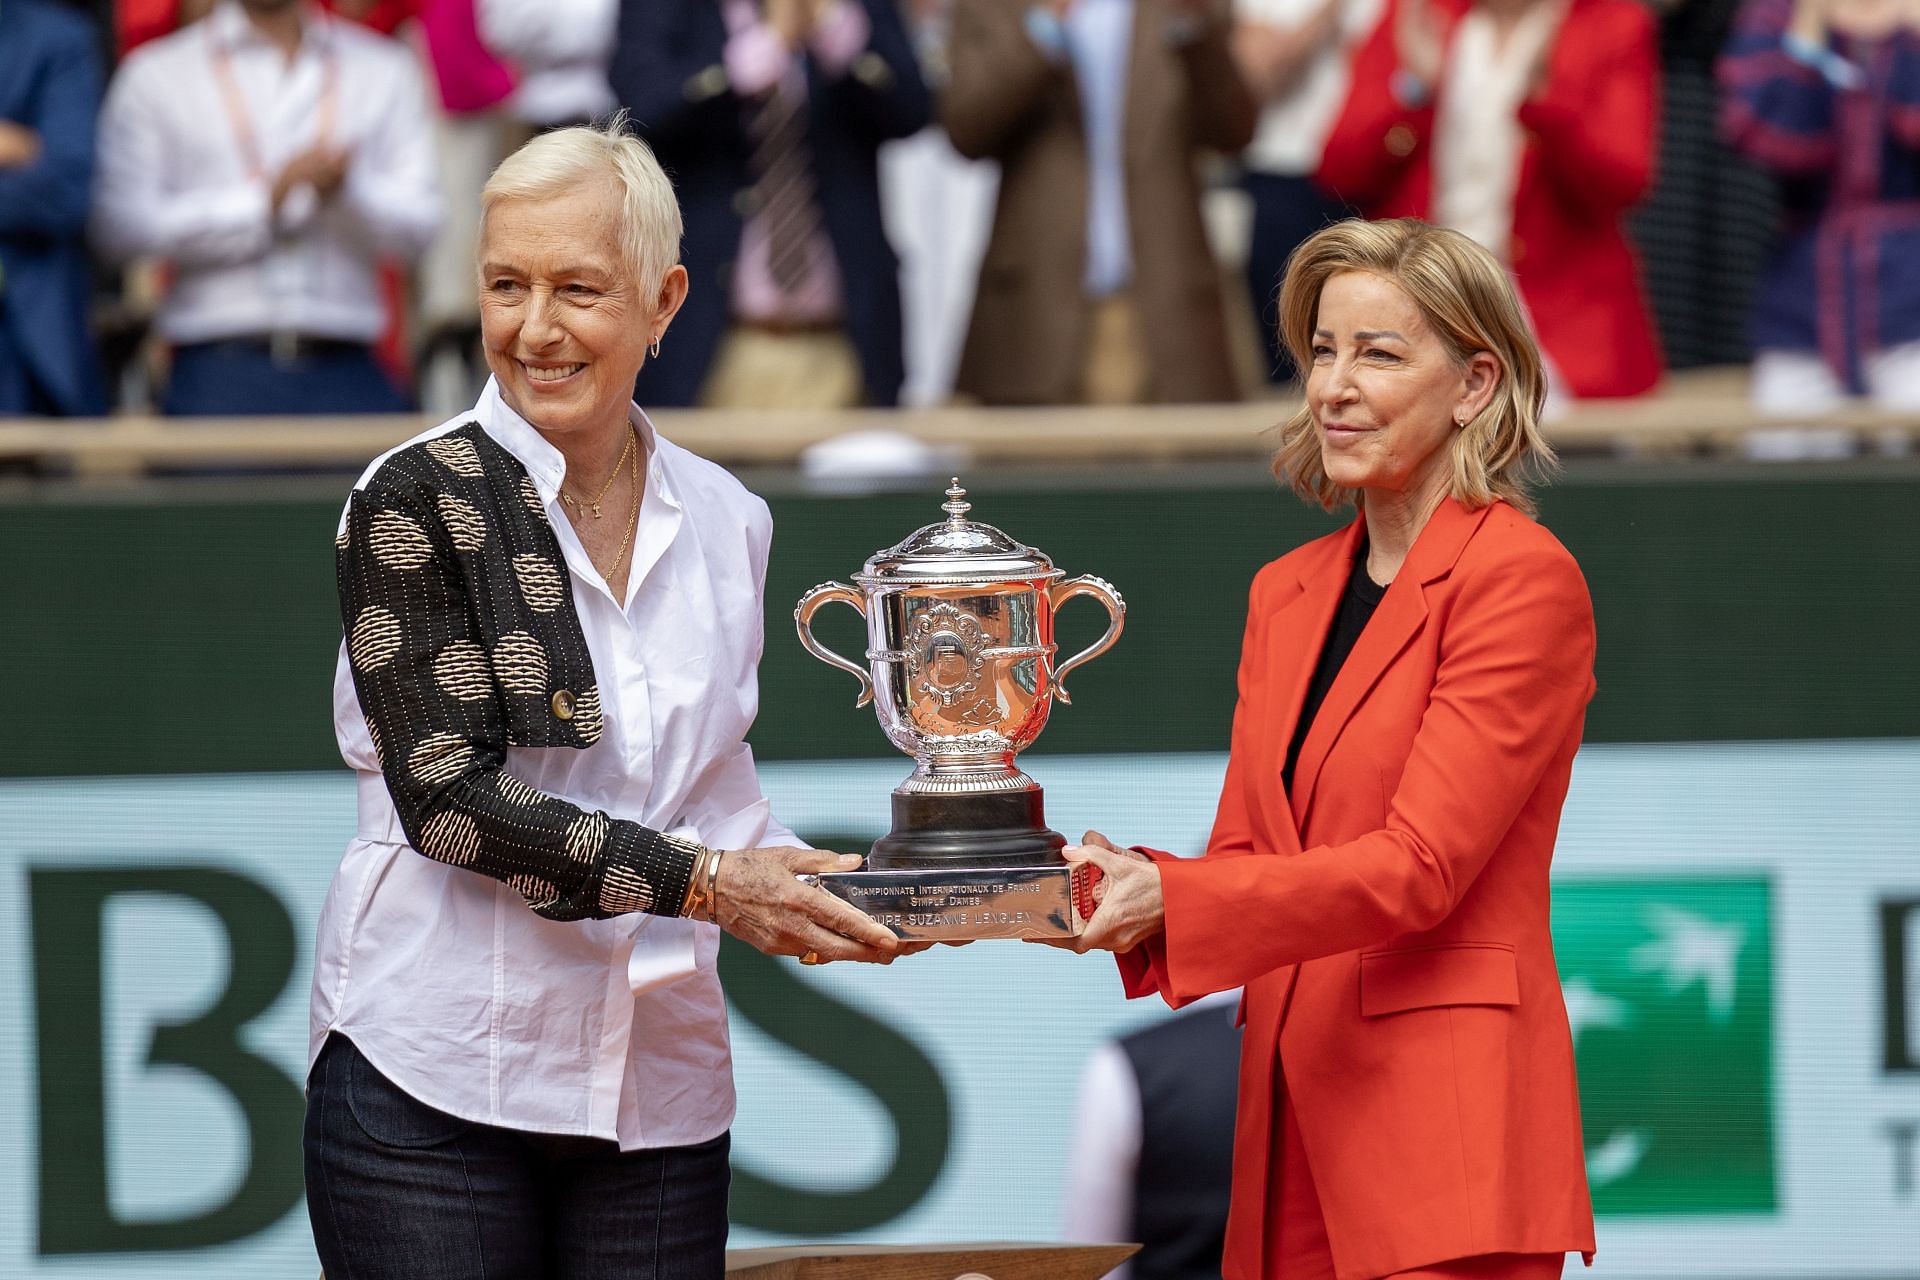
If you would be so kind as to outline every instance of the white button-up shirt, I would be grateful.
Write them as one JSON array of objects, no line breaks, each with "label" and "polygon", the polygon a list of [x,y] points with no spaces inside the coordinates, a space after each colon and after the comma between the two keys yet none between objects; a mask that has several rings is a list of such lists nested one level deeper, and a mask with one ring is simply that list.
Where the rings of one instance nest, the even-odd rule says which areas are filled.
[{"label": "white button-up shirt", "polygon": [[[702,1143],[727,1129],[735,1111],[726,1012],[715,964],[720,932],[711,924],[645,914],[567,923],[540,918],[505,884],[421,855],[408,846],[366,730],[343,645],[335,677],[336,734],[345,760],[359,775],[359,824],[322,908],[311,1007],[311,1053],[336,1029],[409,1094],[455,1116],[516,1129],[614,1139],[623,1150]],[[771,818],[744,737],[755,716],[763,626],[761,597],[772,526],[767,506],[721,468],[664,440],[637,407],[630,412],[647,452],[643,497],[625,600],[615,600],[558,505],[564,457],[503,401],[491,380],[476,409],[423,435],[422,440],[474,421],[527,468],[566,556],[571,590],[603,698],[604,732],[589,749],[508,747],[505,768],[515,779],[581,806],[726,849],[799,842]]]},{"label": "white button-up shirt", "polygon": [[[111,85],[100,122],[93,230],[97,246],[112,259],[161,258],[172,264],[172,284],[158,315],[158,328],[171,342],[188,343],[278,332],[372,342],[386,321],[376,271],[380,258],[413,260],[424,250],[441,221],[441,201],[424,83],[412,52],[396,41],[311,9],[293,60],[259,34],[238,4],[226,0],[201,21],[130,53]],[[323,203],[310,186],[295,188],[275,214],[270,203],[273,180],[290,159],[324,141],[353,155],[340,191]]]}]

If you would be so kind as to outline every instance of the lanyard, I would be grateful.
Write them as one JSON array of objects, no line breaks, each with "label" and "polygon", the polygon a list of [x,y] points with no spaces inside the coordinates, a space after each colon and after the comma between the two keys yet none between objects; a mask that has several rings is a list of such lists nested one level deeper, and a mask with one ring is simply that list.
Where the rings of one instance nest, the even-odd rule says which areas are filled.
[{"label": "lanyard", "polygon": [[[256,181],[265,182],[269,179],[251,123],[246,103],[232,69],[230,54],[224,42],[215,37],[209,22],[207,32],[211,61],[235,138],[249,173]],[[323,63],[323,86],[318,111],[317,145],[324,146],[330,143],[334,131],[338,107],[338,59],[330,42],[321,55]]]}]

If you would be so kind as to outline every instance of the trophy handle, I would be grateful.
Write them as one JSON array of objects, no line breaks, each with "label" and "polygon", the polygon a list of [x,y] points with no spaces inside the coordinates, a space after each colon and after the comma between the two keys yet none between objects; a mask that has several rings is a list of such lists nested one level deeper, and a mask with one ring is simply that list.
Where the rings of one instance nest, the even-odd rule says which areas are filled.
[{"label": "trophy handle", "polygon": [[1064,682],[1068,673],[1103,653],[1114,644],[1123,629],[1126,606],[1116,589],[1103,579],[1090,575],[1083,575],[1057,583],[1049,592],[1056,615],[1064,602],[1076,596],[1092,596],[1106,605],[1111,621],[1106,633],[1094,644],[1059,667],[1054,674],[1052,693],[1060,702],[1071,705],[1071,699]]},{"label": "trophy handle", "polygon": [[803,595],[796,607],[794,617],[799,639],[806,650],[820,660],[853,674],[860,681],[861,691],[856,702],[856,708],[868,705],[873,699],[873,686],[867,671],[823,645],[812,633],[811,620],[818,608],[826,604],[837,602],[851,606],[865,618],[866,614],[863,595],[844,583],[833,581],[816,586]]}]

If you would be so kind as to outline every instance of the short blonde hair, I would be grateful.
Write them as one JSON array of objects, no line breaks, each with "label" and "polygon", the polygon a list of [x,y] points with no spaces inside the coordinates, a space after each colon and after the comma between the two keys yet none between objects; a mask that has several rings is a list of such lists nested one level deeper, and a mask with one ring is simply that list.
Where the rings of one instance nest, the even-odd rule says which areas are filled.
[{"label": "short blonde hair", "polygon": [[672,185],[648,145],[630,131],[625,113],[620,111],[601,125],[561,128],[535,137],[499,163],[481,192],[481,226],[495,204],[514,199],[544,200],[564,195],[596,180],[613,182],[622,200],[622,241],[629,265],[644,298],[656,296],[668,271],[679,261],[683,224]]},{"label": "short blonde hair", "polygon": [[[1484,350],[1500,365],[1500,377],[1489,406],[1450,438],[1453,476],[1449,494],[1469,508],[1484,507],[1499,497],[1532,514],[1529,481],[1558,462],[1538,427],[1547,389],[1541,356],[1505,268],[1487,250],[1461,233],[1413,219],[1370,221],[1354,219],[1330,225],[1303,242],[1290,257],[1279,295],[1280,336],[1303,374],[1313,367],[1314,336],[1321,293],[1329,279],[1348,272],[1366,272],[1394,282],[1412,300],[1459,367]],[[1298,494],[1328,510],[1362,501],[1361,493],[1332,483],[1325,471],[1310,403],[1282,425],[1272,470]]]}]

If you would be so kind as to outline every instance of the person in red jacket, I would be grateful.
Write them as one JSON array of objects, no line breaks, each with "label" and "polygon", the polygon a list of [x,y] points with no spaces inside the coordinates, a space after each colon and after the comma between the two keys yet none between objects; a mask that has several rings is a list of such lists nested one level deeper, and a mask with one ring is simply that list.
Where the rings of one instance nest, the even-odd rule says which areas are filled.
[{"label": "person in red jacket", "polygon": [[1326,143],[1318,179],[1325,188],[1375,218],[1415,217],[1461,230],[1494,252],[1512,271],[1546,357],[1555,391],[1579,398],[1636,395],[1655,386],[1663,363],[1622,216],[1647,190],[1653,169],[1658,83],[1656,28],[1644,5],[1624,0],[1393,0],[1386,15],[1357,55],[1348,99]]},{"label": "person in red jacket", "polygon": [[1572,1043],[1549,931],[1549,873],[1557,827],[1593,686],[1594,622],[1588,591],[1572,555],[1532,518],[1523,473],[1553,456],[1536,428],[1544,391],[1540,358],[1502,266],[1464,235],[1411,220],[1346,221],[1315,234],[1291,258],[1281,297],[1282,334],[1307,378],[1305,404],[1282,429],[1275,469],[1302,496],[1328,508],[1355,503],[1359,518],[1265,566],[1252,585],[1226,779],[1204,858],[1117,848],[1095,832],[1064,856],[1099,868],[1098,907],[1071,949],[1115,951],[1129,996],[1160,994],[1175,1005],[1244,984],[1242,1046],[1224,1277],[1242,1280],[1555,1280],[1569,1251],[1595,1250]]}]

